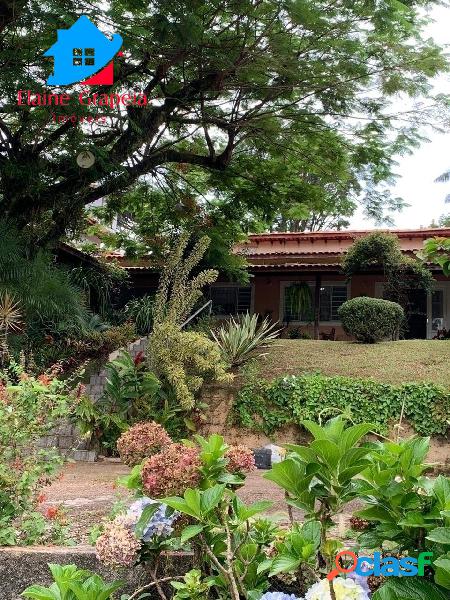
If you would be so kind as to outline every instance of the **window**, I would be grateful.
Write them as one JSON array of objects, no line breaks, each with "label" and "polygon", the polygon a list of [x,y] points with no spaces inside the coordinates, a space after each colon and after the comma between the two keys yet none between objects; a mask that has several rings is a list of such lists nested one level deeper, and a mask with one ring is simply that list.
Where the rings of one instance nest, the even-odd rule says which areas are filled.
[{"label": "window", "polygon": [[341,305],[347,300],[347,287],[344,285],[326,285],[321,287],[320,292],[320,321],[339,321],[338,310]]},{"label": "window", "polygon": [[84,48],[86,49],[78,48],[73,48],[73,66],[95,66],[95,48]]},{"label": "window", "polygon": [[435,332],[444,328],[444,294],[443,290],[434,290],[431,295],[431,301],[432,323],[432,331]]},{"label": "window", "polygon": [[250,312],[251,306],[251,286],[214,286],[210,288],[210,298],[212,301],[212,312],[217,315],[235,315]]},{"label": "window", "polygon": [[[307,290],[304,284],[294,283],[290,283],[284,288],[283,305],[284,314],[283,321],[287,322],[298,321],[308,323],[314,322],[314,305],[315,287],[313,283],[308,283],[309,292],[309,301]],[[320,287],[320,322],[330,322],[339,321],[338,310],[341,305],[347,300],[347,286],[344,284],[325,284]],[[297,308],[300,305],[305,307],[299,315]],[[304,300],[297,299],[300,294]],[[310,303],[310,309],[307,308],[308,302]]]}]

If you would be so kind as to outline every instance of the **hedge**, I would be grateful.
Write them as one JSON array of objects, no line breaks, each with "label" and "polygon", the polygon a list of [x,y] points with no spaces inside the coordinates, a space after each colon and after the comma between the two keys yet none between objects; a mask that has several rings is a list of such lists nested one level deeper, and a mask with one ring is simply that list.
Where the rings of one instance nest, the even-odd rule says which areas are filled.
[{"label": "hedge", "polygon": [[370,422],[374,424],[374,431],[385,434],[391,425],[399,420],[404,402],[404,418],[410,423],[417,433],[427,435],[445,434],[449,428],[448,417],[450,413],[450,390],[432,383],[407,383],[399,385],[380,383],[370,379],[359,379],[339,376],[329,377],[318,374],[277,378],[271,381],[255,379],[246,383],[237,395],[233,409],[234,420],[239,425],[271,435],[279,428],[287,424],[300,424],[304,419],[320,420],[338,414],[345,414],[353,423]]}]

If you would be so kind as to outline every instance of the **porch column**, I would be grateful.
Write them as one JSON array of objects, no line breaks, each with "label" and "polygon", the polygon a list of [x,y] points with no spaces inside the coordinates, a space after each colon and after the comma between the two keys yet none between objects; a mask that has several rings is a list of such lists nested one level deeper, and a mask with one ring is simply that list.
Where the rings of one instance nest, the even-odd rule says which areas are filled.
[{"label": "porch column", "polygon": [[320,311],[320,296],[321,280],[321,275],[317,272],[315,279],[314,307],[314,339],[318,340],[320,336],[319,335]]}]

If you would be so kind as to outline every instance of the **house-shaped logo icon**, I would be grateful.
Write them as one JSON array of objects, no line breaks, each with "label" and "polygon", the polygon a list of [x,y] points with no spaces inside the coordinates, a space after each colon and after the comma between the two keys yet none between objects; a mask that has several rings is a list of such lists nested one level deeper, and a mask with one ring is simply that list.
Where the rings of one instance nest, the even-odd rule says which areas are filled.
[{"label": "house-shaped logo icon", "polygon": [[[118,34],[114,34],[111,40],[100,31],[84,14],[73,25],[69,30],[58,30],[57,42],[45,52],[43,56],[54,56],[54,73],[47,79],[47,84],[61,86],[73,84],[78,82],[104,84],[112,83],[112,60],[122,46],[122,37]],[[91,77],[97,73],[95,77]]]}]

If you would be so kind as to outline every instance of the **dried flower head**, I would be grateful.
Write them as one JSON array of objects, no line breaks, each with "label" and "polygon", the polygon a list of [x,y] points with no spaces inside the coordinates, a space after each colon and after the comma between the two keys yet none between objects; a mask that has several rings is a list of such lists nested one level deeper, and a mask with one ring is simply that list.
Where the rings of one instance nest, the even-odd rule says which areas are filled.
[{"label": "dried flower head", "polygon": [[198,450],[195,448],[185,446],[179,443],[175,443],[165,447],[159,454],[157,454],[151,457],[144,463],[141,476],[144,489],[154,498],[159,498],[170,495],[183,495],[186,489],[194,487],[199,483],[201,478],[200,471],[201,463]]},{"label": "dried flower head", "polygon": [[135,536],[131,530],[118,523],[113,522],[106,526],[103,534],[97,539],[96,546],[97,555],[100,561],[106,565],[111,567],[132,566],[136,560],[141,547],[141,543]]},{"label": "dried flower head", "polygon": [[172,443],[171,439],[164,428],[155,421],[139,423],[133,426],[121,435],[117,443],[117,448],[121,458],[124,463],[132,467],[140,463],[146,458],[148,458],[161,451],[161,449]]},{"label": "dried flower head", "polygon": [[231,473],[246,472],[250,472],[256,469],[254,456],[252,451],[244,445],[236,445],[234,446],[230,446],[225,455],[228,460],[228,463],[226,469]]}]

